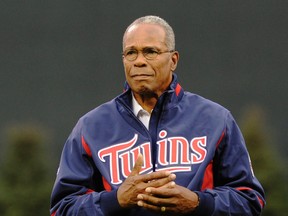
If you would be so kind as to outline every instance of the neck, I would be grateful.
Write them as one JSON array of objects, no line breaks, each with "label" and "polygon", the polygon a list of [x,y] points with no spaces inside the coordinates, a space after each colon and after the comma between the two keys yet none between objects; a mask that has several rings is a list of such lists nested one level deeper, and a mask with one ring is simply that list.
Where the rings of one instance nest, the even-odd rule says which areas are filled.
[{"label": "neck", "polygon": [[148,112],[151,113],[151,112],[154,108],[157,102],[158,98],[158,96],[156,95],[152,95],[154,96],[150,95],[150,96],[138,94],[134,92],[134,94],[133,92],[135,98],[141,107]]}]

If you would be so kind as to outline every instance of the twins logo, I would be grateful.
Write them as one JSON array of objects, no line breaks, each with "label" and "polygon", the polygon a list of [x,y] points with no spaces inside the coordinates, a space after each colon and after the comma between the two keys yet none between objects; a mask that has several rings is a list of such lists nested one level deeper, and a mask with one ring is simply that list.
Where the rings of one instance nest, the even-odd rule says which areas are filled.
[{"label": "twins logo", "polygon": [[[169,170],[175,172],[191,171],[191,164],[195,164],[203,162],[207,153],[206,147],[207,137],[205,136],[193,138],[190,142],[184,137],[167,137],[167,132],[163,129],[159,134],[160,139],[157,143],[157,155],[156,164],[160,164],[158,170]],[[102,149],[98,152],[99,159],[104,162],[109,159],[111,182],[113,184],[118,184],[122,183],[121,176],[128,177],[140,152],[143,156],[144,163],[140,173],[151,171],[153,167],[152,162],[152,151],[150,142],[148,142],[136,145],[138,138],[138,134],[135,134],[134,137],[126,142],[119,143]]]}]

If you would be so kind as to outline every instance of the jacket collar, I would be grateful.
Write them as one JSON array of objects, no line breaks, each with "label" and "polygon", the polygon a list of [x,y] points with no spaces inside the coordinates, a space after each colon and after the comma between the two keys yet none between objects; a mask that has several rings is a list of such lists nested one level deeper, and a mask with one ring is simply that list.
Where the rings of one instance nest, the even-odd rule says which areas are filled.
[{"label": "jacket collar", "polygon": [[[175,106],[175,102],[176,103],[182,99],[184,92],[183,88],[182,88],[178,82],[178,79],[176,74],[174,72],[172,76],[173,76],[172,81],[168,88],[160,97],[160,98],[165,97],[166,99],[165,98],[166,103],[165,103],[167,107],[165,108],[170,108],[171,106]],[[127,105],[127,102],[130,107],[131,107],[132,102],[131,89],[127,82],[128,81],[125,81],[124,86],[124,93],[119,96],[118,98],[124,100]]]},{"label": "jacket collar", "polygon": [[[183,94],[183,90],[179,83],[178,84],[178,79],[176,74],[174,72],[173,74],[172,81],[167,90],[168,91],[175,91],[175,93],[177,96],[181,96]],[[128,83],[126,82],[128,81],[125,81],[124,86],[124,92],[131,90],[131,89]]]}]

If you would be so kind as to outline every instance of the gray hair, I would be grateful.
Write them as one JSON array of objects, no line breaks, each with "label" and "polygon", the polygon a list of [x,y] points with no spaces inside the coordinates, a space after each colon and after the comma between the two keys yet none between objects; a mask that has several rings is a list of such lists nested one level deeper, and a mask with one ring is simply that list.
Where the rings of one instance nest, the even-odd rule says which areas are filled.
[{"label": "gray hair", "polygon": [[153,24],[161,26],[164,29],[166,37],[165,40],[168,49],[171,50],[175,50],[175,35],[173,30],[171,26],[163,19],[157,16],[150,15],[148,16],[141,17],[137,19],[128,26],[124,34],[123,39],[123,50],[124,48],[124,39],[126,34],[130,27],[131,27],[134,25],[145,23],[148,24]]}]

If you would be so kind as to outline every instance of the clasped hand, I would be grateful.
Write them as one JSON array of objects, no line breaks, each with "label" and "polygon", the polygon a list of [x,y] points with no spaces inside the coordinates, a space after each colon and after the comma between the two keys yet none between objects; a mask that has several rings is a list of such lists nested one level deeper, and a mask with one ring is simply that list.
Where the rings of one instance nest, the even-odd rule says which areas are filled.
[{"label": "clasped hand", "polygon": [[118,201],[121,207],[128,208],[136,205],[153,211],[160,212],[166,212],[170,215],[184,215],[190,213],[194,210],[198,203],[198,195],[194,192],[182,186],[176,184],[174,181],[176,179],[176,175],[168,171],[159,171],[147,174],[140,175],[141,168],[143,163],[143,157],[140,153],[132,170],[132,171],[128,177],[118,189],[117,194]]}]

